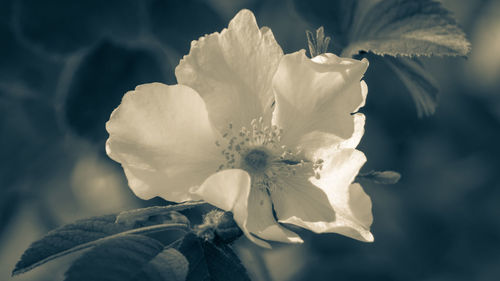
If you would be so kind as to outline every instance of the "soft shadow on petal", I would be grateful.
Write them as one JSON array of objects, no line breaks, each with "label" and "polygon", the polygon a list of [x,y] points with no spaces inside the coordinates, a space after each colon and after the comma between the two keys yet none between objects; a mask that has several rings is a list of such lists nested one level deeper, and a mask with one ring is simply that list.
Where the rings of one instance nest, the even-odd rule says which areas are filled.
[{"label": "soft shadow on petal", "polygon": [[373,221],[372,210],[372,205],[370,197],[366,194],[361,186],[357,183],[353,183],[349,187],[347,204],[351,211],[351,215],[347,216],[346,215],[338,216],[337,220],[332,224],[327,232],[331,232],[336,233],[355,239],[365,242],[374,242],[374,235],[369,230]]},{"label": "soft shadow on petal", "polygon": [[314,161],[320,159],[328,159],[333,151],[334,151],[346,148],[356,148],[360,141],[364,133],[365,115],[361,113],[353,114],[354,122],[354,131],[351,137],[347,139],[343,139],[333,134],[323,132],[315,131],[306,134],[299,139],[297,146],[301,152],[303,152],[306,159],[311,159]]},{"label": "soft shadow on petal", "polygon": [[260,188],[254,187],[251,190],[248,201],[248,208],[249,216],[247,226],[248,230],[252,233],[263,239],[281,242],[294,243],[302,243],[303,241],[297,234],[279,225],[273,215],[273,206],[268,193]]},{"label": "soft shadow on petal", "polygon": [[359,183],[354,183],[350,185],[349,192],[349,202],[350,208],[355,219],[356,218],[360,225],[366,226],[370,227],[373,221],[372,208],[372,203],[370,198],[364,191],[362,187]]},{"label": "soft shadow on petal", "polygon": [[364,104],[367,92],[367,88],[365,82],[360,82],[368,66],[368,61],[364,59],[360,61],[354,59],[340,58],[332,54],[323,54],[311,60],[305,55],[305,51],[301,50],[284,56],[273,80],[273,87],[276,100],[276,106],[273,116],[273,124],[283,129],[282,141],[286,144],[293,147],[299,145],[300,137],[314,131],[332,134],[338,137],[339,141],[351,138],[354,132],[354,117],[351,113],[355,112]]},{"label": "soft shadow on petal", "polygon": [[277,188],[272,190],[271,195],[276,215],[280,222],[293,224],[308,229],[317,233],[328,231],[330,224],[335,221],[335,212],[329,201],[325,192],[316,186],[312,184],[309,180],[310,175],[306,174],[299,169],[295,176],[287,177],[281,177],[277,183]]},{"label": "soft shadow on petal", "polygon": [[363,153],[354,149],[342,149],[330,154],[331,158],[325,161],[321,174],[320,179],[310,178],[311,182],[323,190],[327,195],[336,215],[334,222],[330,224],[329,228],[326,232],[333,232],[342,234],[358,240],[369,242],[373,242],[373,236],[369,230],[372,223],[371,202],[369,196],[365,193],[360,185],[356,183],[352,183],[360,168],[365,163],[366,159]]},{"label": "soft shadow on petal", "polygon": [[221,171],[207,178],[202,185],[191,189],[191,192],[199,198],[215,206],[224,210],[233,212],[233,218],[248,238],[258,245],[265,247],[270,248],[269,244],[261,239],[285,242],[302,242],[302,240],[294,233],[280,226],[274,219],[269,196],[264,192],[256,188],[251,188],[251,179],[246,171],[238,169],[230,169]]},{"label": "soft shadow on petal", "polygon": [[148,199],[158,195],[166,200],[179,202],[190,200],[189,188],[201,184],[205,178],[216,171],[218,166],[224,161],[215,143],[218,133],[208,121],[208,114],[203,100],[192,88],[180,85],[170,86],[159,83],[152,83],[137,86],[135,90],[126,93],[119,107],[115,109],[106,125],[109,136],[106,145],[106,152],[114,160],[122,164],[131,188],[139,198]]},{"label": "soft shadow on petal", "polygon": [[175,71],[178,83],[190,86],[198,92],[206,102],[210,117],[219,131],[226,127],[230,122],[238,129],[244,126],[249,126],[252,119],[262,117],[270,121],[271,113],[271,105],[274,98],[271,85],[273,76],[283,55],[281,48],[277,43],[270,29],[266,28],[259,29],[254,16],[250,10],[241,10],[230,22],[228,28],[219,33],[210,34],[192,42],[190,53],[181,60]]}]

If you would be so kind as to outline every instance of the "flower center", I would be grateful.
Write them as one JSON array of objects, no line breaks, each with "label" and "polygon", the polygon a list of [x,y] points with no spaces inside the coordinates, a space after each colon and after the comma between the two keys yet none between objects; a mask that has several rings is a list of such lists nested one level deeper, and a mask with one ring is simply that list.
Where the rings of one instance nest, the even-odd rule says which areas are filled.
[{"label": "flower center", "polygon": [[269,165],[270,155],[264,148],[255,148],[251,149],[243,155],[242,154],[242,159],[241,164],[242,168],[250,172],[259,173],[266,171]]},{"label": "flower center", "polygon": [[238,131],[234,131],[232,124],[223,132],[222,139],[215,144],[222,149],[221,152],[225,158],[225,162],[220,165],[217,171],[236,168],[245,170],[250,174],[254,185],[271,190],[276,187],[276,180],[280,177],[286,177],[295,176],[297,172],[306,177],[312,176],[319,177],[319,169],[321,171],[322,161],[318,160],[314,163],[300,157],[298,152],[289,149],[285,146],[281,144],[281,138],[282,130],[275,126],[267,127],[264,123],[262,118],[252,120],[250,129],[243,127]]},{"label": "flower center", "polygon": [[271,163],[276,155],[282,154],[288,156],[285,147],[279,146],[281,130],[276,126],[269,127],[265,125],[262,118],[251,120],[250,129],[243,127],[238,131],[235,131],[231,123],[222,133],[222,140],[215,142],[217,146],[222,148],[221,152],[224,156],[226,161],[219,166],[218,170],[237,168],[241,168],[251,172],[262,172],[271,166]]}]

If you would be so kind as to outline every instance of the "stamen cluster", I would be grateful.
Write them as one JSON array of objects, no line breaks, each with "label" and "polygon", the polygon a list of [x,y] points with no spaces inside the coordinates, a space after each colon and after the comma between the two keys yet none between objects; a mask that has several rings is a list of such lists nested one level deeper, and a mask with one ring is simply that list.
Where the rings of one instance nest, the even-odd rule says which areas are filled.
[{"label": "stamen cluster", "polygon": [[222,135],[223,140],[215,142],[217,146],[222,148],[221,152],[225,157],[226,162],[219,166],[217,171],[238,168],[247,171],[252,177],[252,184],[269,189],[276,187],[276,179],[279,177],[288,177],[295,176],[299,170],[305,176],[311,176],[320,177],[319,171],[321,170],[323,162],[321,159],[313,163],[301,157],[297,151],[293,151],[284,145],[281,145],[281,137],[283,130],[274,125],[270,127],[265,125],[262,117],[252,120],[250,129],[243,127],[236,133],[231,122]]}]

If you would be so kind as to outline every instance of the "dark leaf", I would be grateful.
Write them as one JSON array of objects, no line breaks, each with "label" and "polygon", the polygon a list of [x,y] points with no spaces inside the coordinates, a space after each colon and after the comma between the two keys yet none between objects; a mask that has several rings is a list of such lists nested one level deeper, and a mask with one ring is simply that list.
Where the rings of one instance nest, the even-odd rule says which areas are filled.
[{"label": "dark leaf", "polygon": [[25,252],[14,268],[13,275],[25,272],[56,258],[87,248],[101,244],[109,240],[113,240],[125,235],[134,234],[151,234],[168,230],[180,230],[184,231],[188,230],[188,226],[184,223],[168,223],[136,228],[129,225],[115,223],[116,215],[108,215],[78,221],[74,223],[63,226],[50,232],[40,240],[33,243]]},{"label": "dark leaf", "polygon": [[333,33],[333,48],[344,57],[354,56],[361,52],[371,52],[377,55],[383,55],[389,65],[407,88],[416,104],[418,116],[427,116],[434,113],[437,103],[437,96],[438,90],[433,81],[417,61],[404,58],[394,59],[389,56],[405,57],[426,56],[466,56],[470,51],[470,44],[450,13],[436,0],[382,0],[378,1],[366,0],[349,1],[343,0],[334,1],[326,0],[294,0],[295,4],[299,13],[312,23],[318,25],[324,25],[326,33]]},{"label": "dark leaf", "polygon": [[166,206],[156,206],[145,208],[131,210],[122,212],[118,215],[116,219],[116,223],[124,224],[131,227],[138,226],[144,226],[150,224],[164,223],[168,222],[173,223],[181,223],[189,225],[189,221],[186,217],[176,211],[180,211],[195,207],[206,203],[202,202],[184,202],[186,203],[177,204]]},{"label": "dark leaf", "polygon": [[244,268],[239,259],[233,251],[228,245],[224,244],[216,245],[210,242],[204,242],[203,246],[205,254],[205,257],[209,272],[210,272],[211,280],[218,281],[232,280],[233,281],[250,281],[250,279],[245,268]]},{"label": "dark leaf", "polygon": [[83,244],[125,231],[127,227],[123,225],[115,224],[116,215],[107,215],[77,221],[71,224],[65,225],[50,232],[40,240],[35,242],[25,251],[20,260],[16,265],[12,275],[14,275],[25,272],[50,260],[61,255],[67,251]]},{"label": "dark leaf", "polygon": [[135,278],[135,280],[148,281],[160,281],[164,280],[175,281],[182,281],[186,280],[187,275],[189,266],[189,262],[187,260],[178,250],[171,248],[166,248],[143,267],[141,272]]},{"label": "dark leaf", "polygon": [[66,273],[66,281],[86,281],[90,280],[97,281],[111,281],[144,280],[158,281],[169,280],[178,280],[183,281],[187,272],[188,265],[186,260],[176,249],[164,249],[164,246],[158,241],[147,236],[135,235],[125,235],[120,237],[101,243],[88,252],[84,254],[73,263]]},{"label": "dark leaf", "polygon": [[419,117],[432,115],[436,111],[438,94],[439,91],[434,80],[426,71],[421,63],[417,59],[401,58],[395,58],[387,57],[385,60],[389,66],[399,78],[410,92],[411,96],[415,103]]},{"label": "dark leaf", "polygon": [[357,16],[350,31],[349,45],[342,52],[342,56],[348,57],[356,54],[360,51],[372,52],[378,55],[405,56],[466,56],[470,50],[470,45],[464,34],[448,11],[439,2],[432,0],[385,0],[373,3],[365,0],[358,11]]},{"label": "dark leaf", "polygon": [[206,241],[193,234],[188,234],[183,239],[172,246],[179,250],[187,259],[189,262],[189,272],[186,281],[203,281],[207,280],[218,281],[232,280],[237,281],[248,281],[250,280],[245,269],[237,256],[227,244],[215,244],[209,241]]},{"label": "dark leaf", "polygon": [[173,245],[172,246],[185,256],[189,263],[189,270],[187,276],[186,281],[201,281],[210,280],[210,275],[205,258],[202,242],[199,237],[191,233],[183,237],[183,239]]}]

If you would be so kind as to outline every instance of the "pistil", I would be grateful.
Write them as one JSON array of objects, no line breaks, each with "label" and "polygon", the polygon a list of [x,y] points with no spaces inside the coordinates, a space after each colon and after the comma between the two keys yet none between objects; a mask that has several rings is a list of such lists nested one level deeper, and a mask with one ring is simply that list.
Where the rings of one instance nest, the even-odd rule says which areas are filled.
[{"label": "pistil", "polygon": [[297,152],[290,149],[280,143],[281,141],[282,130],[275,126],[268,127],[264,124],[262,116],[261,118],[251,120],[250,129],[243,127],[236,133],[231,123],[222,134],[222,140],[216,142],[217,146],[222,148],[221,152],[225,158],[225,162],[219,166],[218,171],[226,169],[242,169],[248,172],[252,178],[252,186],[256,186],[270,190],[276,188],[276,181],[277,177],[288,177],[295,176],[299,170],[306,177],[314,176],[319,179],[320,175],[319,172],[322,167],[322,159],[313,163],[301,158]]}]

